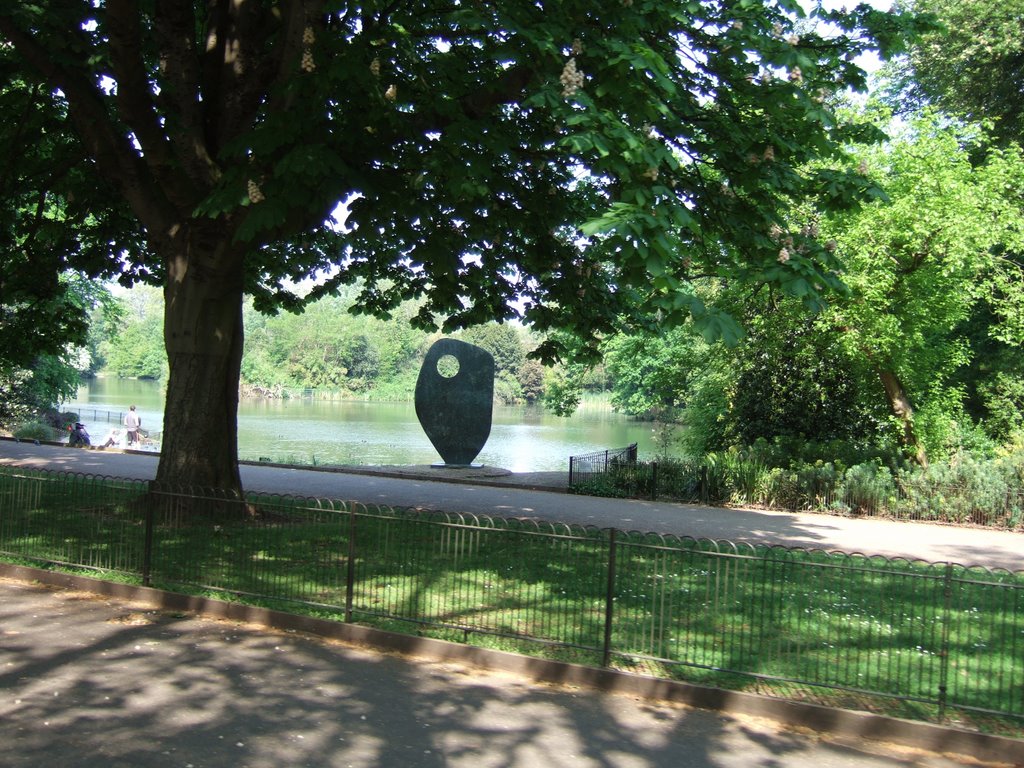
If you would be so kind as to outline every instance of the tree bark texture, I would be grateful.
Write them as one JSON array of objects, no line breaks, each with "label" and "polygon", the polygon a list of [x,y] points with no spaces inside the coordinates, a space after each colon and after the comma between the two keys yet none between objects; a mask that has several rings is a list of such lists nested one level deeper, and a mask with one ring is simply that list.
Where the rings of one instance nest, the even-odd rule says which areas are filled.
[{"label": "tree bark texture", "polygon": [[928,467],[927,455],[924,447],[919,441],[914,428],[914,410],[912,402],[899,377],[894,371],[879,369],[878,373],[884,388],[891,411],[900,423],[902,428],[901,443],[912,455],[915,462],[922,467]]},{"label": "tree bark texture", "polygon": [[159,484],[223,489],[240,495],[241,485],[237,462],[237,425],[238,385],[243,347],[243,251],[232,248],[217,230],[218,222],[191,222],[177,229],[178,236],[163,241],[162,246],[170,252],[161,254],[166,265],[164,334],[169,366],[164,434],[157,480]]}]

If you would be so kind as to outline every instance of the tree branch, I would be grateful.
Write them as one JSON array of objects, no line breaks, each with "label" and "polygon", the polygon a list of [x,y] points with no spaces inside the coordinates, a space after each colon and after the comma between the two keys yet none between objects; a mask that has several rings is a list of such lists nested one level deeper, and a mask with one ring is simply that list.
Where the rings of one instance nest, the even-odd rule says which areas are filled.
[{"label": "tree branch", "polygon": [[157,0],[154,15],[154,29],[159,55],[159,68],[163,89],[157,99],[163,107],[171,126],[170,139],[186,173],[195,184],[206,190],[220,178],[220,170],[208,151],[203,132],[203,104],[199,88],[199,66],[196,47],[197,22],[192,4],[173,0]]},{"label": "tree branch", "polygon": [[197,202],[196,189],[182,178],[170,151],[170,144],[161,126],[153,96],[153,88],[147,76],[149,71],[140,46],[143,36],[138,4],[133,0],[107,0],[106,16],[113,74],[117,84],[116,101],[120,115],[132,132],[142,149],[144,161],[161,187],[179,210],[190,210]]},{"label": "tree branch", "polygon": [[465,114],[472,119],[479,119],[488,115],[495,107],[515,102],[521,98],[526,87],[537,78],[534,67],[522,64],[518,64],[503,72],[497,81],[461,98],[459,102]]},{"label": "tree branch", "polygon": [[[269,95],[271,83],[280,71],[280,58],[285,44],[268,51],[267,42],[273,33],[281,30],[281,11],[255,2],[238,3],[231,0],[208,0],[208,26],[201,80],[206,114],[205,132],[207,149],[214,158],[238,135],[254,125],[260,106]],[[285,16],[294,15],[296,4],[302,12],[301,0],[286,3]],[[301,45],[301,26],[297,32]]]},{"label": "tree branch", "polygon": [[[283,82],[294,74],[294,66],[300,58],[300,53],[303,49],[303,35],[307,24],[313,27],[312,20],[319,19],[323,4],[322,0],[295,0],[286,4],[283,14],[283,27],[282,42],[278,44],[274,61],[276,70],[274,77],[278,82]],[[284,111],[290,109],[292,95],[284,95],[284,89],[276,89],[269,104],[268,112]],[[324,32],[325,26],[321,20],[317,25],[316,32]]]},{"label": "tree branch", "polygon": [[[97,86],[80,73],[58,65],[44,48],[31,35],[20,28],[9,14],[0,14],[0,31],[30,66],[52,85],[60,89],[67,99],[70,118],[78,135],[89,153],[96,161],[98,169],[123,195],[146,229],[157,232],[164,221],[160,211],[164,198],[157,191],[144,164],[127,136],[120,131],[107,111]],[[88,72],[88,67],[84,59],[79,58],[75,63],[81,72]],[[65,41],[64,50],[69,51],[82,48]]]}]

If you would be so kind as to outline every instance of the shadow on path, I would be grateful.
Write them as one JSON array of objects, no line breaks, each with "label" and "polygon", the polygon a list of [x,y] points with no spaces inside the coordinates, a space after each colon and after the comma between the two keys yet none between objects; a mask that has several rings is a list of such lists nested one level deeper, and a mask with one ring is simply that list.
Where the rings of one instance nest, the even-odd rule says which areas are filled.
[{"label": "shadow on path", "polygon": [[95,596],[0,580],[0,731],[4,766],[74,765],[80,768],[249,766],[259,768],[288,766],[477,767],[695,768],[722,767],[955,766],[959,763],[933,755],[872,745],[857,749],[762,722],[604,694],[531,684],[516,677],[374,653],[296,635],[154,611]]}]

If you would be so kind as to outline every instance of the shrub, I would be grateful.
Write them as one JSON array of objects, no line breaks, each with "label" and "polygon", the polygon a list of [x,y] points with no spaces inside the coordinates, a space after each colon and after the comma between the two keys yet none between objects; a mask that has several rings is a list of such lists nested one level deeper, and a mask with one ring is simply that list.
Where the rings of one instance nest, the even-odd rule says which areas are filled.
[{"label": "shrub", "polygon": [[698,502],[703,501],[703,463],[698,459],[688,458],[662,460],[657,463],[657,483],[659,495],[669,498],[682,501]]},{"label": "shrub", "polygon": [[733,449],[728,452],[729,462],[729,473],[732,491],[731,496],[734,503],[764,503],[766,483],[770,467],[756,447],[746,449]]},{"label": "shrub", "polygon": [[763,496],[763,503],[767,506],[773,508],[793,510],[797,509],[799,505],[799,490],[796,475],[791,470],[775,467],[767,472],[764,483]]},{"label": "shrub", "polygon": [[847,511],[857,514],[875,514],[891,507],[890,501],[895,497],[896,487],[891,472],[878,461],[856,464],[848,469],[838,490],[838,500],[834,507],[841,511]]},{"label": "shrub", "polygon": [[655,464],[644,462],[634,462],[624,461],[617,458],[611,461],[608,476],[613,486],[621,491],[625,496],[649,498],[655,496]]},{"label": "shrub", "polygon": [[569,493],[583,495],[617,498],[627,498],[628,494],[622,489],[616,486],[612,479],[609,475],[601,475],[581,482],[573,483],[569,488]]},{"label": "shrub", "polygon": [[731,462],[728,454],[716,453],[709,453],[704,459],[702,482],[702,500],[712,504],[727,502],[732,496]]},{"label": "shrub", "polygon": [[841,474],[832,463],[819,460],[811,464],[806,464],[796,469],[796,483],[798,488],[800,508],[809,509],[826,509],[830,507],[835,497]]},{"label": "shrub", "polygon": [[13,436],[20,440],[32,440],[47,441],[54,440],[55,436],[55,430],[48,425],[40,422],[26,422],[17,427],[13,432]]},{"label": "shrub", "polygon": [[69,426],[81,420],[79,414],[74,412],[51,409],[42,414],[41,422],[55,429],[62,431],[66,431]]},{"label": "shrub", "polygon": [[796,511],[801,509],[822,510],[830,508],[838,491],[840,472],[832,463],[818,461],[812,464],[797,464],[791,469],[776,467],[765,471],[760,479],[759,500],[766,506]]},{"label": "shrub", "polygon": [[1024,519],[1024,449],[1005,449],[999,458],[988,459],[961,452],[949,462],[935,462],[926,471],[916,467],[892,469],[881,455],[846,468],[841,461],[785,459],[781,442],[757,441],[754,445],[696,457],[668,458],[655,462],[611,462],[607,472],[574,484],[573,492],[622,498],[658,496],[691,503],[753,503],[779,509],[829,511],[845,514],[890,515],[915,519],[1019,527]]},{"label": "shrub", "polygon": [[925,470],[901,472],[898,478],[903,492],[900,512],[916,519],[939,520],[961,523],[994,524],[1007,524],[1019,515],[1020,494],[1013,467],[1006,463],[990,460],[980,460],[966,454],[957,454],[951,461],[932,464]]},{"label": "shrub", "polygon": [[1012,481],[1018,486],[1024,486],[1024,430],[1017,430],[998,453],[999,457],[998,461]]}]

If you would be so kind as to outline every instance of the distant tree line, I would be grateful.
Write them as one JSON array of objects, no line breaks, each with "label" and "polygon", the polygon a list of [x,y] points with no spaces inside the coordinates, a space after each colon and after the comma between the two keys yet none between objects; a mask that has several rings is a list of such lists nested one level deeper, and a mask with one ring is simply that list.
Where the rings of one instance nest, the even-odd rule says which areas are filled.
[{"label": "distant tree line", "polygon": [[[280,397],[297,388],[318,390],[326,396],[367,398],[378,400],[411,400],[418,372],[427,349],[440,336],[414,328],[409,321],[418,308],[411,303],[400,307],[389,321],[354,313],[352,295],[326,297],[311,304],[301,315],[283,312],[269,317],[247,304],[243,315],[246,330],[241,389],[243,396]],[[158,289],[140,286],[118,297],[121,321],[117,325],[95,323],[90,340],[87,374],[104,373],[124,377],[163,379],[168,368],[164,351],[162,294]],[[496,369],[495,400],[505,404],[530,404],[542,402],[548,389],[555,391],[568,374],[562,366],[546,367],[528,356],[538,345],[536,337],[521,325],[490,323],[459,332],[458,337],[485,349],[494,356]],[[600,365],[585,374],[579,391],[599,391],[606,385]]]}]

